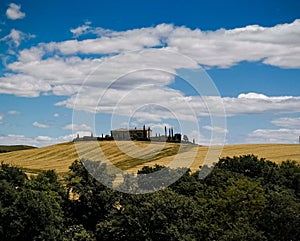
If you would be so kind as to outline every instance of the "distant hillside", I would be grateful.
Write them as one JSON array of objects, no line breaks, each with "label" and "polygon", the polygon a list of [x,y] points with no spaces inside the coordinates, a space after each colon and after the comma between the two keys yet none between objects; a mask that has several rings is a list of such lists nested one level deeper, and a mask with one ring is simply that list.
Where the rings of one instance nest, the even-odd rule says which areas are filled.
[{"label": "distant hillside", "polygon": [[[191,165],[191,169],[195,171],[202,165],[208,150],[208,146],[182,145],[178,155],[180,144],[172,143],[155,143],[150,145],[146,142],[129,142],[125,141],[121,142],[117,145],[112,141],[104,141],[102,142],[82,142],[76,144],[80,153],[80,158],[95,160],[100,160],[99,149],[94,145],[100,145],[102,151],[105,155],[113,164],[121,169],[131,172],[135,172],[140,169],[145,165],[153,165],[155,164],[166,165],[172,161],[176,157],[180,165],[185,166],[185,164],[194,159],[194,155],[196,155],[195,161]],[[0,161],[13,164],[24,168],[31,171],[53,169],[60,173],[68,172],[68,168],[74,160],[79,159],[74,143],[63,143],[41,148],[34,148],[6,153],[0,154]],[[230,145],[224,146],[221,157],[230,156],[236,156],[249,154],[253,154],[275,162],[281,162],[287,160],[294,160],[300,163],[300,145],[274,144],[252,144],[250,145]],[[216,162],[218,159],[212,161]]]},{"label": "distant hillside", "polygon": [[0,153],[4,153],[9,152],[23,150],[32,149],[36,148],[36,147],[24,145],[0,145]]}]

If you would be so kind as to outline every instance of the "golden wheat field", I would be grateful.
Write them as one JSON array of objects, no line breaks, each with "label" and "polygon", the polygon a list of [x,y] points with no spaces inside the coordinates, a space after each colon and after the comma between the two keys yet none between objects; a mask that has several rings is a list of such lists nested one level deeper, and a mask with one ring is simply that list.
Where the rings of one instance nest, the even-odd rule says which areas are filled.
[{"label": "golden wheat field", "polygon": [[300,145],[294,144],[256,144],[228,145],[221,147],[215,146],[211,147],[186,144],[166,143],[159,143],[135,142],[123,141],[115,143],[114,141],[105,141],[101,142],[91,142],[63,143],[46,147],[5,153],[0,154],[0,161],[21,167],[30,172],[42,170],[53,169],[60,173],[66,173],[71,163],[77,159],[84,159],[104,161],[108,161],[123,170],[134,173],[145,165],[168,165],[172,167],[190,166],[193,171],[197,170],[204,163],[213,162],[217,162],[219,157],[234,156],[249,154],[253,154],[278,163],[287,160],[294,160],[300,163]]}]

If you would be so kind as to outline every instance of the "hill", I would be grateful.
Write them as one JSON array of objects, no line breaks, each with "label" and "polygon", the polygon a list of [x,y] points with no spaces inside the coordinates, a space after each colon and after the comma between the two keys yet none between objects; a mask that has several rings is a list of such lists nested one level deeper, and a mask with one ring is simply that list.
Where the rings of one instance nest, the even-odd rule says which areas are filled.
[{"label": "hill", "polygon": [[[117,145],[112,141],[104,141],[102,142],[82,142],[75,144],[71,142],[54,145],[41,148],[22,150],[0,154],[0,161],[18,166],[24,168],[29,171],[34,172],[40,170],[54,169],[59,173],[64,173],[68,171],[68,168],[74,160],[82,158],[93,160],[103,160],[100,155],[98,145],[100,145],[102,151],[109,160],[116,166],[124,170],[135,172],[145,165],[153,165],[155,164],[166,165],[172,161],[176,156],[183,167],[189,161],[194,159],[194,155],[196,156],[195,160],[191,165],[191,169],[195,171],[202,165],[208,150],[208,146],[183,145],[172,143],[154,143],[150,144],[146,142],[129,142],[125,141],[121,142]],[[300,163],[300,145],[292,144],[246,144],[244,145],[225,145],[220,156],[220,157],[246,155],[247,154],[253,154],[278,163],[287,160],[294,160]],[[215,162],[219,160],[211,160]]]},{"label": "hill", "polygon": [[36,148],[36,147],[25,145],[0,145],[0,153],[10,152],[15,151],[24,150]]}]

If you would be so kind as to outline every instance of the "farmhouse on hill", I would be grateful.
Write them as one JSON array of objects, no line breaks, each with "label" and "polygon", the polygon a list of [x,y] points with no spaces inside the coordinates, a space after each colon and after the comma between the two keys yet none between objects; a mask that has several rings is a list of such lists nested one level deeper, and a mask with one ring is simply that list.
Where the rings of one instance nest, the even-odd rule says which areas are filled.
[{"label": "farmhouse on hill", "polygon": [[137,128],[131,129],[121,128],[113,130],[111,130],[111,135],[114,140],[150,140],[152,130],[148,126],[147,130],[144,125],[143,128]]},{"label": "farmhouse on hill", "polygon": [[74,140],[73,138],[73,142],[82,141],[97,141],[97,137],[94,137],[93,134],[92,132],[90,136],[87,136],[79,137],[79,134],[77,134],[77,136]]},{"label": "farmhouse on hill", "polygon": [[147,129],[144,124],[143,128],[136,128],[132,129],[120,128],[115,130],[111,130],[111,135],[112,139],[117,140],[135,140],[144,141],[165,142],[175,142],[180,143],[181,141],[181,134],[178,133],[174,134],[174,132],[173,128],[169,128],[169,134],[167,134],[167,128],[165,125],[165,135],[158,135],[152,136],[152,131],[149,126]]},{"label": "farmhouse on hill", "polygon": [[142,141],[167,142],[169,142],[180,143],[182,135],[179,133],[175,133],[174,135],[174,131],[173,128],[169,128],[169,133],[167,132],[167,128],[165,125],[165,131],[164,135],[158,134],[156,132],[156,136],[152,136],[152,131],[150,127],[146,128],[144,124],[143,128],[131,128],[133,129],[122,128],[111,130],[111,136],[107,135],[104,137],[102,133],[102,137],[94,137],[92,132],[90,136],[84,136],[80,137],[77,133],[77,137],[73,139],[73,142],[90,141],[101,141],[118,140],[122,140],[127,141],[129,140]]}]

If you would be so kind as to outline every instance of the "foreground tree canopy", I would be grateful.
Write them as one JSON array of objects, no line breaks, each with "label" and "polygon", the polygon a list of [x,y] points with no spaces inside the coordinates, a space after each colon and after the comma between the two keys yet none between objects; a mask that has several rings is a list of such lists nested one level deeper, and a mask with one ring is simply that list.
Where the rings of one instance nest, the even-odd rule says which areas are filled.
[{"label": "foreground tree canopy", "polygon": [[[205,240],[274,241],[295,241],[300,239],[300,167],[296,162],[286,161],[279,165],[252,155],[237,157],[220,159],[210,174],[203,180],[199,180],[198,172],[192,174],[189,170],[176,182],[168,187],[153,193],[138,195],[131,195],[118,192],[108,188],[95,180],[86,170],[81,162],[76,161],[70,166],[70,171],[66,177],[60,177],[53,171],[43,171],[39,175],[28,178],[26,174],[21,169],[2,163],[0,170],[0,240],[7,241],[30,240],[60,240],[64,241],[103,240]],[[143,187],[145,180],[128,176],[122,185],[128,185],[132,188]],[[150,173],[161,169],[161,166],[142,168],[139,173]],[[169,170],[169,175],[175,174],[182,170]],[[105,170],[105,166],[99,164],[101,171]],[[154,186],[158,183],[157,179],[152,181]],[[113,176],[107,176],[113,180]]]}]

